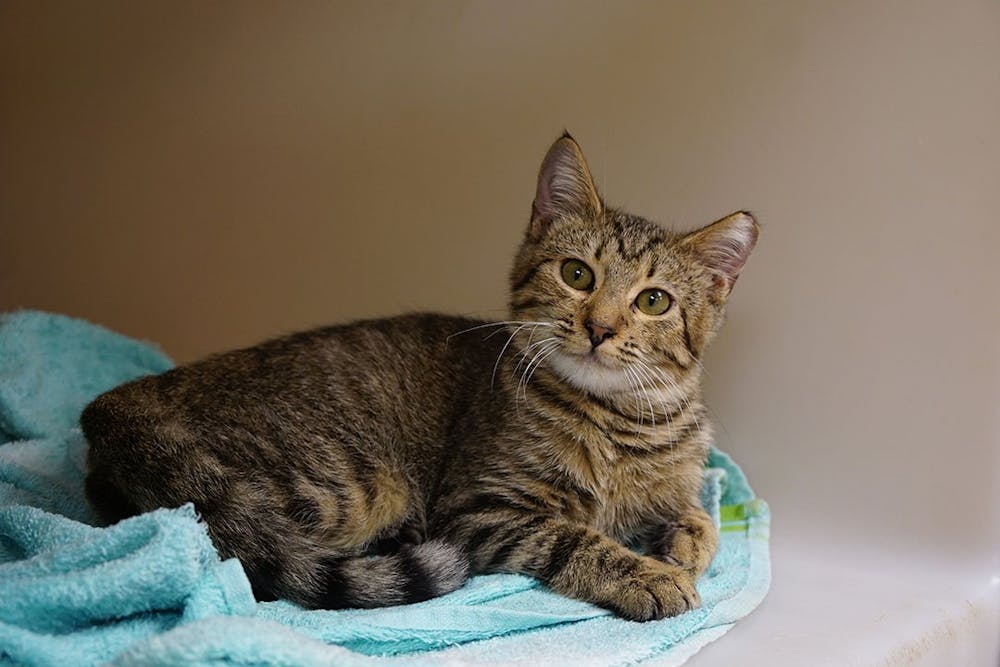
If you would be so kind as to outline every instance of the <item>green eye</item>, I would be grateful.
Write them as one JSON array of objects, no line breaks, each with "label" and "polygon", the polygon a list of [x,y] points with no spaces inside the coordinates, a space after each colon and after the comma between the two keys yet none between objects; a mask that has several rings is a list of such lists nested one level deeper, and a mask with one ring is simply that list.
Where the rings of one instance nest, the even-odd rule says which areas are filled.
[{"label": "green eye", "polygon": [[561,275],[566,284],[578,290],[587,290],[593,287],[595,281],[593,271],[584,262],[574,259],[569,259],[562,266]]},{"label": "green eye", "polygon": [[669,309],[672,303],[672,298],[664,291],[656,288],[644,290],[640,293],[636,299],[635,304],[642,312],[652,316],[661,315]]}]

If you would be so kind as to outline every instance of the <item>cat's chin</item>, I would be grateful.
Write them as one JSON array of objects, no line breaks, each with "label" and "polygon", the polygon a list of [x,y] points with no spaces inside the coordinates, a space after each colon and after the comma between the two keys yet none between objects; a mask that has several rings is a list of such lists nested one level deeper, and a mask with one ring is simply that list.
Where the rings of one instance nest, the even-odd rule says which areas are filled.
[{"label": "cat's chin", "polygon": [[572,386],[592,394],[600,396],[606,396],[632,391],[632,386],[624,370],[610,365],[599,357],[591,355],[577,355],[558,350],[548,360],[554,370]]}]

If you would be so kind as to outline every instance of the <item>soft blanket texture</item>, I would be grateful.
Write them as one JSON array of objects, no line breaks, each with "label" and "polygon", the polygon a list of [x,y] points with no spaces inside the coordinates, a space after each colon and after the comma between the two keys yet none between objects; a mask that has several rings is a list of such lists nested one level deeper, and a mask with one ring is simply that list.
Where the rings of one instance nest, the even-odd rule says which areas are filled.
[{"label": "soft blanket texture", "polygon": [[724,454],[714,449],[706,470],[702,501],[721,527],[721,548],[698,587],[704,606],[676,618],[642,624],[623,621],[600,608],[553,594],[531,578],[512,575],[479,576],[451,595],[418,604],[374,610],[308,611],[286,602],[256,603],[238,560],[220,560],[192,506],[155,511],[101,528],[84,500],[82,489],[86,443],[76,425],[83,406],[97,394],[133,377],[165,371],[172,363],[155,348],[81,321],[45,313],[26,311],[0,316],[0,440],[0,526],[0,663],[24,665],[367,665],[402,661],[408,665],[511,663],[625,664],[654,659],[660,664],[679,664],[760,604],[770,583],[767,504],[755,498],[740,469]]}]

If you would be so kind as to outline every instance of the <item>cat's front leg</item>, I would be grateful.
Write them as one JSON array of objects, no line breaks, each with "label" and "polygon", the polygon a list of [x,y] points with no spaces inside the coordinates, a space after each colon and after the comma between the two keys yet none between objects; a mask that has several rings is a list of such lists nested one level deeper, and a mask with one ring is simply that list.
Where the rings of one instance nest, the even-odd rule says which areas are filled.
[{"label": "cat's front leg", "polygon": [[635,553],[609,538],[585,526],[557,518],[522,514],[493,513],[463,517],[448,530],[450,540],[465,547],[475,571],[521,573],[536,577],[556,592],[610,609],[623,618],[639,621],[648,621],[677,615],[694,608],[700,604],[693,577],[683,568]]},{"label": "cat's front leg", "polygon": [[683,568],[696,580],[708,567],[718,547],[718,533],[710,516],[700,507],[692,507],[672,520],[656,528],[655,537],[650,545],[650,555],[669,564]]}]

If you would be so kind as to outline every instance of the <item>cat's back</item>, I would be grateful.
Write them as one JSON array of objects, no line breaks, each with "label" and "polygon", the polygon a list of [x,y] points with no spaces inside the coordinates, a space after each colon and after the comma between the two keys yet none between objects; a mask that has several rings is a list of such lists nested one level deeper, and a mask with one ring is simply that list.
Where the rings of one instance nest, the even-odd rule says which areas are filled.
[{"label": "cat's back", "polygon": [[259,388],[281,393],[294,388],[337,379],[365,384],[435,369],[443,369],[464,361],[459,355],[468,353],[463,344],[465,339],[455,333],[482,325],[483,321],[430,313],[417,313],[385,318],[364,320],[312,329],[268,340],[255,346],[218,354],[162,374],[165,389],[184,388],[183,380],[224,390],[237,381],[237,389]]},{"label": "cat's back", "polygon": [[[274,484],[276,479],[296,480],[306,473],[317,477],[359,467],[370,472],[391,461],[402,465],[435,458],[444,444],[453,415],[464,408],[484,374],[470,371],[470,366],[482,365],[492,352],[456,333],[484,325],[479,321],[433,314],[414,314],[309,330],[218,355],[119,386],[93,400],[81,414],[81,427],[90,444],[91,496],[97,506],[105,492],[97,488],[97,481],[114,490],[128,485],[149,493],[149,498],[132,499],[142,510],[197,497],[205,489],[225,486],[223,479],[255,477]],[[106,505],[122,505],[116,497]]]},{"label": "cat's back", "polygon": [[80,418],[84,433],[92,443],[129,432],[167,431],[177,433],[227,426],[260,436],[288,435],[291,431],[325,429],[360,418],[377,428],[440,419],[456,395],[468,395],[472,389],[462,384],[478,382],[483,373],[473,371],[496,356],[495,344],[483,344],[482,336],[469,337],[460,334],[484,325],[483,321],[435,314],[419,313],[317,328],[273,339],[251,347],[226,352],[152,376],[143,377],[110,390],[88,405]]}]

